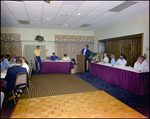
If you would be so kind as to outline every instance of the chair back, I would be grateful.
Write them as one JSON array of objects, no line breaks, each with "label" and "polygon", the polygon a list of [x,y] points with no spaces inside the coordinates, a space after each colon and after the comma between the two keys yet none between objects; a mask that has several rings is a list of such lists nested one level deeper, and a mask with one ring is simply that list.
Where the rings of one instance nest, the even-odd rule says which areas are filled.
[{"label": "chair back", "polygon": [[17,85],[17,88],[22,88],[26,86],[27,84],[27,76],[26,72],[20,72],[19,74],[18,72],[15,83],[14,88],[15,89]]},{"label": "chair back", "polygon": [[29,79],[31,79],[32,71],[32,67],[30,67],[29,70],[29,75],[28,73]]}]

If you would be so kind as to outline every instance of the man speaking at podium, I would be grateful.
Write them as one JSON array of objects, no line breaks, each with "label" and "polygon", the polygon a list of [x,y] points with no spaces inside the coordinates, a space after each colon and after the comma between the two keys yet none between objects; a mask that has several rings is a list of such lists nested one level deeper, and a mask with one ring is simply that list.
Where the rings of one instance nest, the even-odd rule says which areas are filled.
[{"label": "man speaking at podium", "polygon": [[83,54],[81,55],[86,55],[87,57],[87,61],[86,70],[88,70],[88,61],[90,54],[90,50],[88,48],[90,47],[87,45],[86,44],[84,50],[83,48],[81,52]]},{"label": "man speaking at podium", "polygon": [[85,46],[84,50],[83,48],[81,52],[83,54],[81,55],[86,55],[87,57],[87,61],[88,59],[88,58],[90,55],[90,50],[87,48],[90,46],[86,45]]}]

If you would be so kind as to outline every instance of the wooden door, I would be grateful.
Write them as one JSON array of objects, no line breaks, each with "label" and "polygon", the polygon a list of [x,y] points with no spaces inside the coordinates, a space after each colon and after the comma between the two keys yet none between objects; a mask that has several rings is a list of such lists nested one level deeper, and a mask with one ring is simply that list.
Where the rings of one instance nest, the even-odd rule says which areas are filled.
[{"label": "wooden door", "polygon": [[127,63],[126,66],[131,66],[132,52],[132,45],[131,47],[132,43],[132,39],[124,39],[126,40],[121,40],[121,54],[124,54],[125,55],[127,59]]},{"label": "wooden door", "polygon": [[134,66],[135,61],[136,62],[139,55],[143,55],[141,54],[141,50],[143,45],[141,41],[141,37],[137,38],[133,38],[132,41],[132,45],[133,43],[132,48],[132,55],[131,66]]}]

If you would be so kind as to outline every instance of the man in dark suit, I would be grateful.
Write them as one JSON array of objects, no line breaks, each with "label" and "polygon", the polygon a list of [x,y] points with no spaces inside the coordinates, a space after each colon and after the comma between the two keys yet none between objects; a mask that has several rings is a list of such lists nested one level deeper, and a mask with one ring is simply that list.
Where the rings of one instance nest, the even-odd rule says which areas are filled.
[{"label": "man in dark suit", "polygon": [[90,55],[90,50],[87,48],[90,46],[86,45],[85,46],[84,50],[83,48],[81,52],[82,54],[87,56],[87,60],[90,58],[88,58]]},{"label": "man in dark suit", "polygon": [[11,92],[12,92],[13,89],[15,84],[17,74],[21,72],[26,72],[28,78],[28,74],[26,68],[21,67],[22,63],[22,60],[19,58],[17,58],[15,62],[15,66],[8,68],[7,73],[5,79],[5,84],[6,92],[7,94]]}]

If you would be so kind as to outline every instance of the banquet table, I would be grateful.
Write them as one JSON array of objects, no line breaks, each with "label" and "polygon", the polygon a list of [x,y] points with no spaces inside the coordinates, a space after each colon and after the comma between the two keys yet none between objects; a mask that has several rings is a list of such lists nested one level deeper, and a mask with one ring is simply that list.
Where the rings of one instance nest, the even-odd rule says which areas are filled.
[{"label": "banquet table", "polygon": [[96,63],[90,63],[90,74],[99,78],[107,82],[115,85],[121,88],[130,92],[130,93],[134,93],[136,95],[145,95],[149,94],[149,72],[138,72],[138,70],[131,67],[126,67],[128,66],[122,67],[118,66],[120,65],[116,65],[112,66],[109,62],[108,64]]},{"label": "banquet table", "polygon": [[48,73],[63,74],[70,74],[71,72],[72,67],[73,69],[73,63],[71,62],[55,61],[56,62],[44,61],[42,63],[41,72],[44,73]]}]

